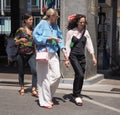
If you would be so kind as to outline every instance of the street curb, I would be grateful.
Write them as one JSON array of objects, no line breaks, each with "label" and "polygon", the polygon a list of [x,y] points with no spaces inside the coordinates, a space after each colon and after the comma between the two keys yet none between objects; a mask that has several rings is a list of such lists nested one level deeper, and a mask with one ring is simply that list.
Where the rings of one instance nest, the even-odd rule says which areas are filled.
[{"label": "street curb", "polygon": [[92,77],[87,79],[84,81],[84,85],[91,85],[96,83],[103,79],[104,79],[104,74],[96,74],[96,75]]},{"label": "street curb", "polygon": [[[99,81],[103,79],[104,79],[104,74],[97,74],[95,75],[90,78],[84,80],[84,85],[91,85],[98,82]],[[73,84],[73,82],[74,78],[62,78],[60,81],[60,83],[65,84]]]},{"label": "street curb", "polygon": [[[103,79],[104,79],[104,74],[96,74],[96,75],[84,80],[84,85],[90,85],[94,84]],[[60,80],[60,84],[72,85],[74,80],[74,78],[61,78]],[[0,78],[0,81],[4,81],[8,82],[6,81],[11,82],[18,82],[18,78],[16,77],[13,79],[9,79],[11,78],[6,79],[4,78]],[[31,79],[25,79],[25,82],[30,83],[31,83]],[[30,75],[27,76],[30,77]]]}]

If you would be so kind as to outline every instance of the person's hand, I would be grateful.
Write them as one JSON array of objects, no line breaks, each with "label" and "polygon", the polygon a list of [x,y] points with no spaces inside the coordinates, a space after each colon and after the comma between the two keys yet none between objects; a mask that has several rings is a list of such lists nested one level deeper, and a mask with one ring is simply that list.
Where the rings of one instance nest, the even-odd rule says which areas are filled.
[{"label": "person's hand", "polygon": [[58,38],[54,38],[53,36],[53,41],[54,39],[57,43],[61,43],[61,40]]},{"label": "person's hand", "polygon": [[70,65],[69,58],[65,49],[62,50],[62,51],[64,55],[65,61],[65,66],[68,68]]},{"label": "person's hand", "polygon": [[97,65],[97,61],[96,58],[93,58],[93,65],[96,66]]},{"label": "person's hand", "polygon": [[96,66],[97,65],[97,61],[94,53],[90,54],[92,55],[93,65]]},{"label": "person's hand", "polygon": [[26,38],[21,38],[20,41],[24,43],[28,41]]},{"label": "person's hand", "polygon": [[65,65],[67,68],[71,65],[70,64],[69,60],[65,60]]},{"label": "person's hand", "polygon": [[46,40],[54,40],[58,43],[62,42],[61,41],[59,38],[55,37],[50,37]]},{"label": "person's hand", "polygon": [[64,49],[63,47],[62,52],[64,56],[65,60],[69,60],[69,57],[68,57],[66,49]]}]

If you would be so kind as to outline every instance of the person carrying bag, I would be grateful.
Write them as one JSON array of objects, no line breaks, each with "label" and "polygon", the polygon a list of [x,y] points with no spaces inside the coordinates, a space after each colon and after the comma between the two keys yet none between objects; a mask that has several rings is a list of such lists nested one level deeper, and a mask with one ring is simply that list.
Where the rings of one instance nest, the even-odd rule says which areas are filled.
[{"label": "person carrying bag", "polygon": [[36,53],[36,61],[39,63],[43,62],[47,62],[48,60],[48,48],[45,48],[47,49],[43,52],[38,49],[38,51]]},{"label": "person carrying bag", "polygon": [[24,16],[24,20],[25,26],[19,28],[16,32],[14,40],[15,40],[15,44],[16,44],[18,48],[17,59],[18,65],[19,81],[20,89],[19,91],[20,95],[24,95],[25,91],[24,86],[24,76],[25,70],[24,72],[26,64],[28,63],[30,67],[32,75],[32,92],[31,90],[32,95],[38,97],[37,86],[37,77],[36,68],[35,51],[35,45],[33,40],[32,33],[33,29],[32,31],[33,16],[30,14],[26,13]]},{"label": "person carrying bag", "polygon": [[[36,45],[36,53],[39,50],[39,54],[41,52],[45,52],[47,47],[48,51],[48,60],[46,63],[40,62],[37,61],[37,72],[38,86],[39,102],[40,106],[45,108],[50,109],[52,108],[54,104],[52,100],[55,92],[59,84],[60,78],[61,77],[59,63],[59,58],[57,52],[59,47],[63,54],[64,54],[65,60],[69,60],[68,59],[64,44],[64,40],[62,36],[62,33],[59,28],[56,22],[59,16],[57,10],[51,8],[47,10],[46,14],[40,22],[35,28],[33,33],[33,37]],[[45,46],[46,47],[43,47],[41,46]],[[40,51],[39,48],[40,46],[41,48],[40,47]]]}]

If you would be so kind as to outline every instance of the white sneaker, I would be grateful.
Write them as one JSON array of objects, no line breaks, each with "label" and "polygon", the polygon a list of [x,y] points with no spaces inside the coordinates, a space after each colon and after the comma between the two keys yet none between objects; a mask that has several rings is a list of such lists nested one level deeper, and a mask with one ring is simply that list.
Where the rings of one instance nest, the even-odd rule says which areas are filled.
[{"label": "white sneaker", "polygon": [[76,97],[78,98],[75,98],[75,104],[79,106],[82,106],[83,103],[81,98],[80,97]]}]

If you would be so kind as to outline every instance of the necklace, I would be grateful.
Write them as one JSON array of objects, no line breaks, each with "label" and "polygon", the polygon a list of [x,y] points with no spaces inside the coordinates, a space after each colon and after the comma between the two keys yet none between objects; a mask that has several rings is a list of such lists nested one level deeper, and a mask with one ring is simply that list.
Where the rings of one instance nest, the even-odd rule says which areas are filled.
[{"label": "necklace", "polygon": [[50,24],[49,27],[52,33],[53,33],[53,28]]},{"label": "necklace", "polygon": [[53,33],[53,28],[50,22],[48,21],[47,20],[48,24],[48,25],[50,29],[51,33]]}]

